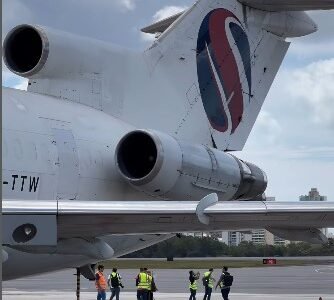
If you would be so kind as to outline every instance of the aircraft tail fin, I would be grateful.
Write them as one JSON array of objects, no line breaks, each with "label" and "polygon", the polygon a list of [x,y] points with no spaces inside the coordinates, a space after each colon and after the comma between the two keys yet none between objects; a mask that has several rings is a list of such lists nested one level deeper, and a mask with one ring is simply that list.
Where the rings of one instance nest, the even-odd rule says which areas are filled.
[{"label": "aircraft tail fin", "polygon": [[[251,8],[235,0],[229,1],[214,1],[200,0],[187,10],[173,18],[168,26],[163,22],[164,26],[156,26],[148,29],[152,31],[156,28],[163,28],[162,33],[145,53],[146,57],[150,62],[151,72],[164,72],[168,80],[183,99],[185,107],[183,114],[175,114],[171,121],[178,124],[172,134],[183,139],[189,139],[225,150],[241,150],[246,141],[288,48],[289,43],[284,40],[288,37],[302,36],[316,31],[317,27],[307,14],[301,11],[288,12],[284,11],[272,12]],[[171,108],[174,101],[181,101],[180,98],[171,100]],[[205,132],[199,128],[205,126]]]}]

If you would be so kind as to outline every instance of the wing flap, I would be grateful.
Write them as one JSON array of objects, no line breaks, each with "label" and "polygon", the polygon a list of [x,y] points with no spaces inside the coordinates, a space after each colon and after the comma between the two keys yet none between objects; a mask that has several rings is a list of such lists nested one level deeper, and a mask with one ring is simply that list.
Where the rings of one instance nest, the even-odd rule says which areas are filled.
[{"label": "wing flap", "polygon": [[316,244],[321,243],[325,243],[329,240],[327,238],[322,231],[317,228],[288,228],[290,229],[284,228],[265,228],[269,231],[276,236],[288,240],[302,240],[307,242]]},{"label": "wing flap", "polygon": [[240,0],[238,1],[248,6],[258,9],[268,11],[296,11],[319,10],[327,10],[334,9],[334,0],[316,0],[318,1],[310,0]]},{"label": "wing flap", "polygon": [[209,221],[208,225],[202,223],[197,213],[199,202],[177,201],[157,201],[148,203],[147,201],[71,201],[63,200],[53,201],[58,207],[52,211],[44,208],[50,208],[50,201],[29,201],[3,200],[3,215],[24,215],[55,214],[57,218],[57,239],[80,237],[95,237],[110,234],[147,234],[204,231],[233,230],[242,230],[252,228],[278,228],[286,230],[294,229],[317,228],[334,227],[334,202],[309,202],[305,203],[293,202],[263,202],[259,201],[249,202],[219,202],[201,210],[201,216],[206,215]]}]

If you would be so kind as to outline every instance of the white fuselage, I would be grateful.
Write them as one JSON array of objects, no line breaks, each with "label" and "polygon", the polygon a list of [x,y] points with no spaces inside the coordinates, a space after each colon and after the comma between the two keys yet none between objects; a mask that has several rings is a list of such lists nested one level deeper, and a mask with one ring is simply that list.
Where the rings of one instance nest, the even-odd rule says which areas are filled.
[{"label": "white fuselage", "polygon": [[132,200],[140,198],[140,194],[134,190],[121,179],[115,168],[114,157],[115,147],[119,139],[132,127],[100,111],[83,105],[46,96],[9,89],[3,89],[3,197],[7,199],[71,199],[94,200]]},{"label": "white fuselage", "polygon": [[[100,111],[80,104],[66,101],[51,97],[11,89],[3,88],[3,155],[3,199],[44,199],[52,200],[61,199],[102,200],[134,200],[143,199],[148,200],[149,196],[139,192],[122,180],[115,167],[114,158],[115,147],[120,138],[127,132],[133,128],[129,125],[118,120]],[[29,275],[56,270],[63,268],[80,266],[100,260],[83,254],[72,255],[27,253],[6,247],[2,248],[8,253],[8,258],[3,264],[3,280]],[[145,235],[141,236],[107,236],[102,239],[113,247],[115,257],[143,248],[169,237],[168,235]]]}]

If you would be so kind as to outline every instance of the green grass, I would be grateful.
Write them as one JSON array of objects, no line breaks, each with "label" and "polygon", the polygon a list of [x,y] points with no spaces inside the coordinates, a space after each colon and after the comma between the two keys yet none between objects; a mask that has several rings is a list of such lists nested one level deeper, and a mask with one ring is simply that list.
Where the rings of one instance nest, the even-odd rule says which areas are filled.
[{"label": "green grass", "polygon": [[[257,267],[265,267],[271,265],[263,265],[262,260],[256,261],[251,261],[243,260],[237,261],[223,260],[176,260],[172,261],[160,260],[132,260],[134,259],[129,260],[123,259],[119,260],[115,259],[116,260],[112,260],[101,262],[107,268],[115,267],[121,269],[138,269],[141,267],[146,267],[150,269],[207,269],[212,267],[218,269],[219,269],[226,265],[232,268]],[[310,261],[288,260],[280,260],[278,257],[276,266],[299,266],[308,265],[321,264],[321,262]]]}]

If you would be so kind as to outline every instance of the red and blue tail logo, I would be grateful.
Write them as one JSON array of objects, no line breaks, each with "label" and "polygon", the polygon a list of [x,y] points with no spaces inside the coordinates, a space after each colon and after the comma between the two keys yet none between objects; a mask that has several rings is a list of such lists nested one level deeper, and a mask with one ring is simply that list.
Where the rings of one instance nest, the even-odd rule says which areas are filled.
[{"label": "red and blue tail logo", "polygon": [[[250,100],[251,90],[251,81],[250,48],[247,35],[238,18],[231,12],[225,9],[221,8],[212,11],[204,18],[199,31],[197,45],[197,71],[200,91],[203,103],[209,122],[214,129],[221,132],[227,132],[233,133],[239,125],[242,119],[244,107],[244,96]],[[248,86],[246,93],[243,89],[236,58],[232,50],[234,42],[240,55]]]}]

